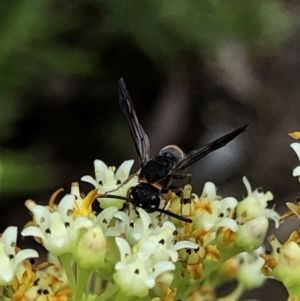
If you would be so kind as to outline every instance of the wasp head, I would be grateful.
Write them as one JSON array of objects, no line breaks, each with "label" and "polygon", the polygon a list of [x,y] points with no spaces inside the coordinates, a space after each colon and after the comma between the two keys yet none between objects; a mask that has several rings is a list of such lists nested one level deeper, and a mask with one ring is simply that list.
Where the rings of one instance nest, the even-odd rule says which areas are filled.
[{"label": "wasp head", "polygon": [[132,189],[129,196],[129,200],[133,205],[144,209],[145,211],[150,212],[154,212],[159,207],[160,203],[160,192],[158,189],[147,183],[140,183]]}]

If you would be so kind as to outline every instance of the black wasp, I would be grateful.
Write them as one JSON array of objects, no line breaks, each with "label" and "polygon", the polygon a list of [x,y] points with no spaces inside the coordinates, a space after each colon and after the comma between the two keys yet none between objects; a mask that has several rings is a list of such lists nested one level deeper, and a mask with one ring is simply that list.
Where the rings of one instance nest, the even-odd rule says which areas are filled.
[{"label": "black wasp", "polygon": [[119,94],[121,107],[126,116],[135,147],[141,162],[141,169],[138,180],[139,184],[129,190],[128,198],[108,194],[101,197],[107,197],[127,200],[135,206],[140,207],[149,213],[157,211],[169,215],[185,222],[192,222],[192,220],[183,216],[179,215],[167,210],[159,208],[160,202],[160,196],[162,192],[167,192],[170,188],[171,183],[175,179],[181,179],[185,177],[181,173],[188,167],[211,152],[224,146],[240,134],[245,131],[248,125],[242,127],[228,134],[223,136],[201,148],[192,151],[186,154],[178,147],[174,145],[165,146],[154,158],[149,159],[150,151],[150,144],[149,139],[138,119],[130,96],[122,77],[119,81]]}]

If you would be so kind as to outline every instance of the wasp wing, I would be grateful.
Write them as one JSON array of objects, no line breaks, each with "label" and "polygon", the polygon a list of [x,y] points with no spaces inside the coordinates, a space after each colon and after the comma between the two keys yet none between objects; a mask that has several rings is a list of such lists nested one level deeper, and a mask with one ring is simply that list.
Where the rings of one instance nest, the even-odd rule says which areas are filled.
[{"label": "wasp wing", "polygon": [[211,152],[212,152],[224,146],[232,140],[242,133],[247,129],[248,125],[246,125],[234,131],[215,140],[205,146],[201,148],[190,152],[180,161],[178,163],[172,171],[173,174],[175,174],[191,165],[205,156]]},{"label": "wasp wing", "polygon": [[137,152],[142,164],[148,161],[150,152],[150,144],[149,139],[143,128],[139,122],[130,96],[126,86],[123,77],[119,81],[119,98],[121,107],[126,116],[128,124],[129,124],[130,130],[134,143]]}]

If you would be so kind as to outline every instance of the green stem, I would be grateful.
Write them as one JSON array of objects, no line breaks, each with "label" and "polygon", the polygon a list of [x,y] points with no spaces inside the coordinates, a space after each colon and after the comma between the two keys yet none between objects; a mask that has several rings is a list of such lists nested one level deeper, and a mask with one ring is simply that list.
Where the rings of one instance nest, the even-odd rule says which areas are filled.
[{"label": "green stem", "polygon": [[121,289],[120,288],[114,300],[115,301],[124,301],[129,300],[126,296],[125,297]]},{"label": "green stem", "polygon": [[0,300],[3,301],[1,300],[6,301],[7,300],[8,301],[12,299],[9,298],[4,296],[2,293],[5,287],[6,286],[0,286]]},{"label": "green stem", "polygon": [[78,266],[77,275],[77,285],[75,293],[75,300],[81,300],[83,294],[87,284],[88,284],[88,280],[92,272],[86,269],[83,269]]},{"label": "green stem", "polygon": [[74,271],[72,265],[72,257],[70,253],[65,253],[67,254],[63,254],[60,256],[59,257],[61,261],[67,277],[72,291],[74,293],[76,289],[76,280],[74,275]]},{"label": "green stem", "polygon": [[120,288],[115,284],[111,285],[108,285],[108,286],[105,292],[100,295],[97,299],[97,301],[104,301],[114,295],[115,295],[118,290],[120,290]]},{"label": "green stem", "polygon": [[199,280],[195,282],[188,287],[185,291],[183,295],[183,299],[187,298],[196,288],[199,288],[201,281],[202,280]]},{"label": "green stem", "polygon": [[101,292],[104,288],[106,289],[108,284],[107,283],[107,282],[99,277],[99,275],[97,275],[94,273],[92,277],[90,277],[90,279],[92,278],[93,279],[93,283],[91,282],[89,283],[93,285],[89,287],[90,291],[91,292],[97,292],[97,293]]}]

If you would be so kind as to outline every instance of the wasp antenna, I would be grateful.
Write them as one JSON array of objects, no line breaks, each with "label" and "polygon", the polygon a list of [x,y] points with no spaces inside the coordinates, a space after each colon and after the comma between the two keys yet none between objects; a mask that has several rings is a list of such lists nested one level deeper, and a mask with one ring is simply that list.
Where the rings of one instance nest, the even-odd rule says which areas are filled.
[{"label": "wasp antenna", "polygon": [[179,215],[176,214],[170,211],[158,208],[157,207],[156,211],[160,212],[173,217],[184,222],[190,223],[194,222],[192,220],[186,217]]}]

